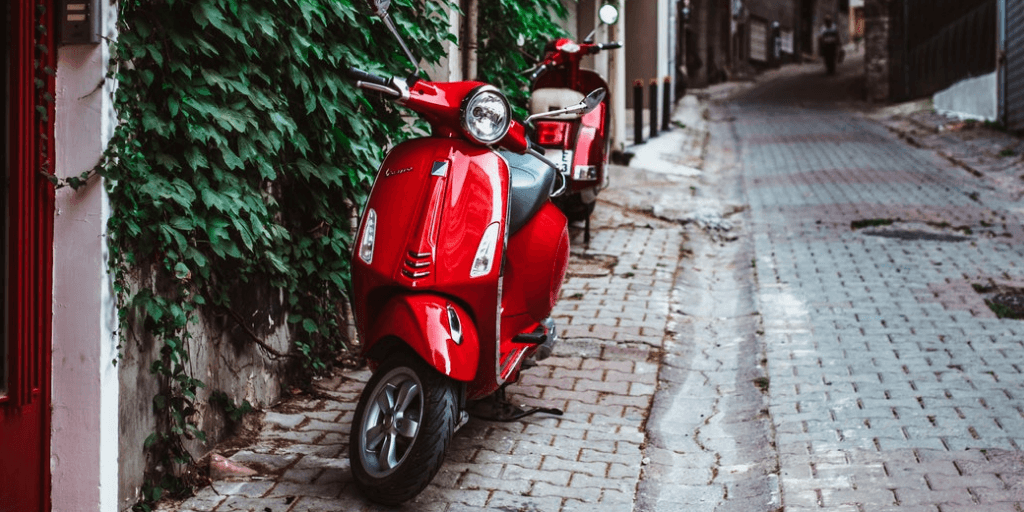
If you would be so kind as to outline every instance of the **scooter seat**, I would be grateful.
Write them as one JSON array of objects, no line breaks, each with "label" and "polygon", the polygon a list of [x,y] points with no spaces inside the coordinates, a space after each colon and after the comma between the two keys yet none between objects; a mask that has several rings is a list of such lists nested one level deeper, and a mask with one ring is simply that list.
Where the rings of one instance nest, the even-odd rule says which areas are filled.
[{"label": "scooter seat", "polygon": [[[586,96],[582,93],[573,89],[563,88],[541,88],[533,91],[530,97],[529,107],[531,115],[544,113],[572,106],[581,102]],[[550,119],[575,119],[579,116],[572,114],[562,114],[558,116]]]},{"label": "scooter seat", "polygon": [[509,234],[515,233],[527,223],[541,208],[550,195],[556,176],[556,170],[534,156],[527,154],[519,154],[507,151],[499,151],[500,155],[508,162],[511,182],[510,203]]}]

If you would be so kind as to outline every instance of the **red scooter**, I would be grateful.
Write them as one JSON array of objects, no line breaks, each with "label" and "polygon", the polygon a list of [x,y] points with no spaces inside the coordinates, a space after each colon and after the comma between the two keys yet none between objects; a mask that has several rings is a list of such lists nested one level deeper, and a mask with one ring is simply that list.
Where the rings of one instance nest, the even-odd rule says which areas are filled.
[{"label": "red scooter", "polygon": [[[379,169],[356,234],[352,263],[353,305],[363,352],[374,372],[361,394],[352,423],[349,454],[355,483],[370,500],[386,504],[399,504],[422,492],[440,468],[455,430],[467,421],[470,404],[490,396],[503,397],[505,386],[515,381],[528,358],[542,359],[558,338],[550,315],[558,295],[568,261],[569,243],[566,218],[549,199],[565,187],[554,165],[531,144],[524,125],[512,120],[508,101],[496,87],[479,82],[433,82],[418,78],[418,69],[409,80],[379,77],[353,68],[348,71],[359,87],[378,92],[422,116],[432,127],[432,136],[405,141],[390,151]],[[562,115],[582,115],[598,107],[605,91],[595,91],[578,104],[526,120]],[[416,63],[387,12],[389,0],[370,0],[370,5]],[[498,407],[497,419],[512,419],[534,412]]]},{"label": "red scooter", "polygon": [[[590,236],[590,217],[595,207],[597,195],[607,184],[605,167],[609,151],[609,135],[610,117],[609,98],[606,97],[596,109],[581,117],[563,116],[536,123],[534,135],[538,144],[546,149],[547,156],[558,165],[568,184],[566,194],[555,199],[555,203],[571,221],[585,221],[584,240],[588,244]],[[585,93],[597,89],[608,89],[607,83],[597,72],[580,68],[583,57],[605,50],[621,48],[621,42],[593,43],[595,30],[580,43],[567,39],[559,39],[549,44],[545,56],[530,76],[531,85],[530,110],[532,115],[541,114],[565,105],[581,101]],[[599,12],[602,23],[614,24],[618,17],[617,9],[611,5],[604,5]]]}]

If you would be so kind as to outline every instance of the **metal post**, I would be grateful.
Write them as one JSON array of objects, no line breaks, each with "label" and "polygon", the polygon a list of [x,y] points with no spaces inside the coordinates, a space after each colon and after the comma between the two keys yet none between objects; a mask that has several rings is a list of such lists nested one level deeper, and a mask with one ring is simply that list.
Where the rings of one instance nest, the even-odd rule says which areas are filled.
[{"label": "metal post", "polygon": [[661,127],[662,131],[669,131],[670,127],[671,108],[672,104],[671,97],[671,77],[665,75],[663,85],[663,111]]},{"label": "metal post", "polygon": [[639,144],[643,143],[643,84],[642,80],[638,79],[634,81],[634,94],[633,98],[635,119],[634,120],[634,144]]},{"label": "metal post", "polygon": [[658,134],[658,86],[657,79],[653,78],[650,81],[649,105],[650,115],[650,130],[649,137],[654,139]]}]

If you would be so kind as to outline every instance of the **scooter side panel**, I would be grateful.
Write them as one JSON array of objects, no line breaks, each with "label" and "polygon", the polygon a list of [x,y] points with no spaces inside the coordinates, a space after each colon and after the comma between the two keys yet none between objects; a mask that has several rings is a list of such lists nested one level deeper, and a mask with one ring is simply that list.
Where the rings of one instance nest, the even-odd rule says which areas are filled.
[{"label": "scooter side panel", "polygon": [[[603,121],[606,114],[606,103],[601,103],[597,108],[582,117],[579,122],[579,127],[576,137],[574,160],[570,170],[573,178],[570,182],[570,191],[575,192],[603,185],[603,181],[605,158],[605,146],[606,136]],[[588,169],[594,167],[593,176],[582,177],[579,168]]]},{"label": "scooter side panel", "polygon": [[[444,297],[431,294],[396,295],[380,310],[381,317],[387,320],[373,324],[368,334],[369,339],[381,340],[392,336],[402,340],[427,362],[444,374],[458,381],[471,381],[476,375],[479,353],[479,341],[477,331],[467,312],[459,305]],[[453,327],[450,322],[447,309],[450,305],[460,318],[459,325]]]},{"label": "scooter side panel", "polygon": [[548,317],[555,306],[566,271],[569,254],[569,241],[566,216],[549,201],[523,228],[510,237],[508,245],[508,261],[504,278],[502,305],[503,316],[511,317],[525,313],[536,323]]}]

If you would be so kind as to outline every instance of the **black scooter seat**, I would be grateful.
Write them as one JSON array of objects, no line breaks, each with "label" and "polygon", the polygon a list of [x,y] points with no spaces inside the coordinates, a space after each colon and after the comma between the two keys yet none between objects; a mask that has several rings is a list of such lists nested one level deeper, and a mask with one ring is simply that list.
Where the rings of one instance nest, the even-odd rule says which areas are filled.
[{"label": "black scooter seat", "polygon": [[556,176],[556,170],[537,158],[529,154],[519,154],[507,151],[499,151],[500,155],[508,162],[510,175],[511,187],[510,199],[511,207],[509,222],[509,235],[513,234],[525,225],[541,208],[550,195]]}]

